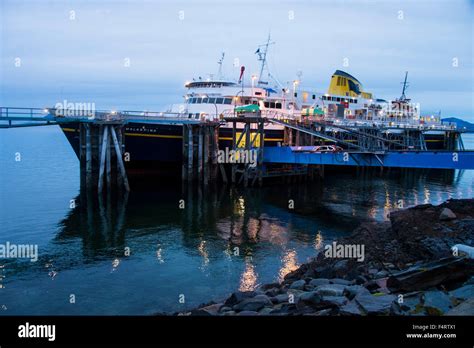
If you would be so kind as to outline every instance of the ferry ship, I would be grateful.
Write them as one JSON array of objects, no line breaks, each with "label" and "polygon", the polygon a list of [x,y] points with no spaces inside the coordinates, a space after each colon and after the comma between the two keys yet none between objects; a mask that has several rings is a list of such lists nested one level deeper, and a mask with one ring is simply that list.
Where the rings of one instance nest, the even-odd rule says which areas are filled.
[{"label": "ferry ship", "polygon": [[[142,120],[130,121],[125,127],[125,149],[130,159],[127,163],[128,169],[153,168],[163,168],[180,163],[182,152],[182,127],[178,125],[166,125],[146,123],[142,118],[165,117],[181,117],[199,120],[219,120],[236,115],[237,110],[251,110],[261,117],[298,120],[311,119],[323,121],[329,125],[325,131],[330,132],[342,131],[338,128],[330,128],[331,124],[335,126],[357,127],[366,126],[383,128],[386,139],[395,139],[411,128],[433,128],[422,141],[421,149],[444,149],[447,145],[446,130],[454,129],[455,125],[443,125],[439,117],[422,117],[418,106],[405,96],[407,82],[405,77],[401,98],[389,101],[375,98],[372,93],[365,91],[361,82],[353,76],[341,70],[336,70],[331,77],[328,90],[324,93],[314,90],[301,88],[299,79],[294,80],[290,86],[283,86],[271,74],[267,65],[267,57],[268,47],[272,44],[269,37],[267,42],[259,47],[256,53],[260,62],[260,74],[247,77],[244,66],[238,79],[225,79],[222,74],[224,56],[219,60],[217,77],[198,78],[185,83],[186,92],[182,102],[173,105],[165,112],[146,112],[138,113]],[[264,130],[264,146],[278,146],[284,143],[284,126],[277,124],[267,123]],[[79,124],[69,123],[61,126],[69,142],[77,154],[79,153]],[[231,146],[232,134],[232,124],[223,122],[219,131],[219,147],[223,148]],[[315,145],[326,144],[323,139],[315,139]],[[270,82],[266,79],[273,79],[274,87],[270,87]],[[122,112],[126,115],[137,114],[132,112]],[[243,129],[243,125],[237,124],[237,128]],[[250,80],[250,84],[243,81]]]}]

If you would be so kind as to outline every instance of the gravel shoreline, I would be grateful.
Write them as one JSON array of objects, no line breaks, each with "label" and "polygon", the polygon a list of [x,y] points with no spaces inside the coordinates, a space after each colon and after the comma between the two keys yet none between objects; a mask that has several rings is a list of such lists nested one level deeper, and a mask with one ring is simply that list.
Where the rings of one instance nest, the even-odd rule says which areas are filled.
[{"label": "gravel shoreline", "polygon": [[377,315],[474,315],[474,260],[452,247],[459,244],[474,246],[474,199],[449,200],[438,206],[427,204],[391,212],[387,222],[364,222],[350,235],[323,249],[315,259],[303,264],[296,270],[287,275],[282,283],[264,284],[254,291],[244,292],[237,291],[220,303],[211,302],[189,311],[176,313],[176,315],[232,316],[278,315],[351,316]]}]

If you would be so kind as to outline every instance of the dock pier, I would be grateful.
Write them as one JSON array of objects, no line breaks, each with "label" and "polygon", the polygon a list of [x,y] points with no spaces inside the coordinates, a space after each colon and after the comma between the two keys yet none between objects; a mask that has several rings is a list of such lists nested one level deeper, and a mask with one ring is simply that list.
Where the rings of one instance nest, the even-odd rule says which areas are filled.
[{"label": "dock pier", "polygon": [[218,176],[218,163],[217,159],[218,143],[218,136],[219,124],[215,122],[197,124],[190,124],[183,121],[182,128],[182,181],[190,183],[197,181],[207,186],[210,181],[215,181]]},{"label": "dock pier", "polygon": [[[194,183],[205,187],[211,183],[220,182],[246,186],[261,185],[264,178],[279,177],[292,177],[296,180],[324,178],[325,166],[353,166],[358,168],[378,167],[381,171],[386,168],[465,169],[474,169],[474,151],[465,150],[461,137],[461,131],[454,128],[435,129],[419,127],[405,128],[391,127],[351,126],[317,120],[265,117],[260,113],[232,114],[213,120],[191,118],[184,114],[113,111],[95,112],[92,117],[85,117],[79,114],[58,115],[54,109],[0,107],[0,128],[28,127],[79,123],[79,152],[81,188],[99,192],[115,190],[130,191],[126,162],[128,154],[126,150],[125,131],[127,124],[141,122],[182,127],[181,179],[188,187]],[[283,140],[276,146],[265,146],[265,124],[271,124],[283,127]],[[255,162],[229,162],[220,160],[218,155],[227,150],[255,154]],[[424,136],[429,131],[444,131],[444,150],[427,150]],[[232,126],[232,135],[228,149],[220,148],[219,130],[223,125]],[[314,147],[328,142],[339,146],[335,152],[317,152]]]},{"label": "dock pier", "polygon": [[92,189],[97,189],[100,194],[103,190],[105,181],[105,186],[109,192],[113,185],[120,189],[130,190],[124,162],[124,150],[125,146],[123,140],[124,124],[119,121],[105,121],[80,123],[80,130],[79,135],[80,145],[79,160],[80,162],[81,188]]}]

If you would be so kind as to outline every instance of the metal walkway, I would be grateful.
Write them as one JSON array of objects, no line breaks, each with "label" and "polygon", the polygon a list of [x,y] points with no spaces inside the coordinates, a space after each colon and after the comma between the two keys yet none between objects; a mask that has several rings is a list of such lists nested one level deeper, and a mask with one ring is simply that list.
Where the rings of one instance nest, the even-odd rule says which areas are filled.
[{"label": "metal walkway", "polygon": [[[379,151],[388,150],[390,145],[396,146],[402,148],[406,148],[406,145],[402,143],[384,138],[380,135],[372,134],[368,132],[364,132],[345,126],[334,124],[330,124],[318,121],[311,121],[311,125],[315,125],[324,128],[331,128],[339,130],[337,137],[329,135],[326,133],[305,127],[302,123],[291,122],[274,119],[268,119],[272,123],[277,124],[324,139],[325,140],[331,141],[343,146],[360,150],[373,151]],[[357,144],[349,141],[347,137],[351,137],[357,139]],[[374,131],[374,129],[369,129],[369,131]]]},{"label": "metal walkway", "polygon": [[189,115],[180,113],[162,112],[132,111],[94,111],[93,116],[86,116],[82,110],[68,110],[66,115],[59,113],[58,116],[54,109],[29,108],[13,107],[0,107],[0,128],[34,127],[39,126],[55,125],[63,123],[79,122],[82,123],[105,123],[109,122],[125,124],[132,123],[141,123],[185,125],[196,125],[205,123],[207,124],[218,123],[218,121],[211,122],[189,117]]},{"label": "metal walkway", "polygon": [[335,137],[333,137],[315,130],[311,130],[307,128],[290,123],[274,119],[269,119],[266,121],[276,124],[308,134],[318,137],[322,139],[337,143],[337,144],[346,146],[347,147],[353,148],[361,150],[363,149],[362,147]]},{"label": "metal walkway", "polygon": [[441,169],[474,169],[474,151],[398,151],[376,152],[342,152],[330,153],[332,152],[321,153],[293,151],[291,147],[265,147],[263,162],[268,163],[320,165],[383,167],[414,168]]}]

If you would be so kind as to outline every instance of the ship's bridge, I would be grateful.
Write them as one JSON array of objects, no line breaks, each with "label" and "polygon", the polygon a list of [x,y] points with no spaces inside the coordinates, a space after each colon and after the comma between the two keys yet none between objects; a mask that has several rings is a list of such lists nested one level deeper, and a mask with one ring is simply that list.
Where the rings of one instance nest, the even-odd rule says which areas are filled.
[{"label": "ship's bridge", "polygon": [[238,84],[234,82],[230,81],[220,81],[222,80],[214,81],[210,80],[206,80],[204,81],[200,81],[186,82],[185,85],[186,88],[213,88],[230,87],[234,87],[238,86]]}]

